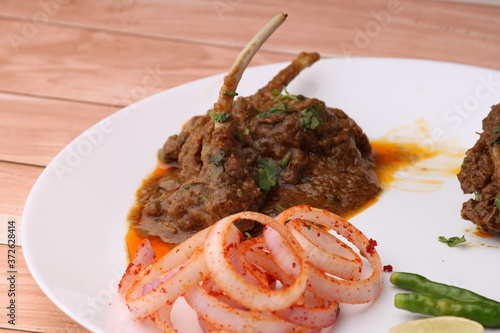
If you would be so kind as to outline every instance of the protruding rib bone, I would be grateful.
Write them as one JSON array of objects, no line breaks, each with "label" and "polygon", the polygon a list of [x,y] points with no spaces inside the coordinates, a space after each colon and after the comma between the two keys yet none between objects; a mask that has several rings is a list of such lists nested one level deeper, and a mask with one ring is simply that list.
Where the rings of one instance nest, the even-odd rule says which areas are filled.
[{"label": "protruding rib bone", "polygon": [[310,66],[321,58],[318,53],[314,52],[311,53],[301,52],[292,62],[290,65],[281,71],[263,88],[259,92],[260,94],[262,90],[271,92],[274,90],[281,91],[304,69]]},{"label": "protruding rib bone", "polygon": [[214,111],[218,113],[230,113],[234,96],[226,92],[235,92],[242,75],[244,71],[255,54],[276,29],[286,20],[287,14],[279,13],[264,26],[252,39],[241,52],[233,64],[228,74],[225,76],[223,85],[220,91],[218,100],[214,106]]}]

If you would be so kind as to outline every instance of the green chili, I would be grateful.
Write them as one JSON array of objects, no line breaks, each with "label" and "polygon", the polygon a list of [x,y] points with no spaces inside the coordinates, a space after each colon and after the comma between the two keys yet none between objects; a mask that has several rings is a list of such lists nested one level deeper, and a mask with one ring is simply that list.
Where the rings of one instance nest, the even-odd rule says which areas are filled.
[{"label": "green chili", "polygon": [[399,287],[417,292],[431,294],[439,298],[446,298],[458,301],[473,302],[481,302],[499,306],[500,303],[494,300],[490,299],[466,289],[432,281],[420,275],[411,273],[401,272],[395,272],[391,274],[390,282]]},{"label": "green chili", "polygon": [[430,294],[418,293],[399,293],[395,295],[394,303],[396,308],[427,315],[440,316],[454,316],[466,318],[476,321],[486,327],[500,327],[500,304],[494,305],[481,302],[467,302],[454,300],[447,298],[439,298]]}]

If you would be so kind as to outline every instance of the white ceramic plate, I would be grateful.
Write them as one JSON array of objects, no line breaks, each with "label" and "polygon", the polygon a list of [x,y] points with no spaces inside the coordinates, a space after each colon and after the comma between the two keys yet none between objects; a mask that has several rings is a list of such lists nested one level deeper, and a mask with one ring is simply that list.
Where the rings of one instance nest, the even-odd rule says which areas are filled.
[{"label": "white ceramic plate", "polygon": [[[55,304],[80,324],[94,332],[156,332],[150,325],[132,321],[124,304],[116,294],[116,286],[127,264],[125,237],[127,229],[126,216],[134,200],[134,194],[142,179],[155,168],[157,151],[169,135],[178,133],[182,124],[192,116],[202,114],[216,102],[222,76],[218,75],[180,86],[147,98],[118,112],[89,129],[60,152],[44,171],[30,193],[23,216],[23,249],[30,271],[42,289]],[[398,59],[359,58],[355,59],[324,59],[303,72],[288,88],[289,92],[323,99],[329,106],[341,108],[357,121],[371,139],[377,139],[389,130],[411,123],[420,118],[426,119],[432,130],[431,143],[456,138],[464,148],[472,147],[481,128],[481,122],[493,104],[500,103],[500,73],[493,70],[448,63]],[[378,249],[384,265],[392,265],[395,270],[417,272],[436,280],[461,286],[500,300],[497,265],[500,255],[499,238],[481,238],[470,232],[472,224],[461,219],[459,214],[462,202],[468,197],[462,194],[455,176],[442,176],[444,182],[437,191],[403,191],[396,188],[386,191],[378,202],[350,220],[368,236],[378,241]],[[389,274],[385,272],[386,285],[380,298],[373,305],[343,306],[334,332],[384,332],[397,323],[419,317],[393,307],[393,296],[399,290],[388,283]],[[238,89],[241,97],[252,94],[288,64],[275,64],[247,69]],[[194,332],[194,315],[179,308],[174,313],[174,321],[190,332]],[[464,234],[471,245],[450,248],[436,240],[438,236],[460,236]]]}]

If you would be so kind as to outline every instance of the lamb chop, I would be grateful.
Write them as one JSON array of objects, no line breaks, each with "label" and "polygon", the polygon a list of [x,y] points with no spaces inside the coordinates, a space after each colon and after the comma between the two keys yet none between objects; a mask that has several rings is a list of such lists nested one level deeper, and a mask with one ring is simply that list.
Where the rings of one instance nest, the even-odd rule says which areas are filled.
[{"label": "lamb chop", "polygon": [[500,232],[500,120],[500,104],[491,107],[490,113],[483,120],[482,125],[483,131],[473,147],[467,151],[458,178],[464,193],[474,193],[476,197],[470,199],[463,204],[461,212],[461,216],[465,219],[471,221],[487,232]]},{"label": "lamb chop", "polygon": [[[224,80],[217,103],[205,115],[195,117],[188,121],[180,133],[168,138],[159,153],[160,159],[172,167],[170,171],[160,175],[154,175],[146,181],[138,196],[139,207],[132,216],[132,221],[139,232],[146,235],[157,235],[167,242],[180,242],[196,232],[231,214],[242,211],[257,211],[272,215],[279,213],[281,209],[300,204],[307,204],[332,211],[340,215],[349,215],[380,192],[380,184],[373,170],[374,164],[369,141],[359,126],[341,110],[327,107],[325,103],[315,98],[289,94],[286,88],[293,79],[303,70],[319,60],[319,54],[303,52],[254,95],[233,100],[239,80],[244,69],[264,38],[258,34],[247,50],[243,51]],[[258,228],[249,221],[240,221],[240,230],[258,232]],[[270,25],[271,30],[276,28],[286,16],[278,15]],[[268,37],[269,29],[264,28]]]}]

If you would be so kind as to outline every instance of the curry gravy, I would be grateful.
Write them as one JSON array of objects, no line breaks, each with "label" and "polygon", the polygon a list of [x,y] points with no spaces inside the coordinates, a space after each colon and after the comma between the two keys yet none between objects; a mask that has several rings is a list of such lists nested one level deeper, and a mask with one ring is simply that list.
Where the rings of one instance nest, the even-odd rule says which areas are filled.
[{"label": "curry gravy", "polygon": [[[422,161],[428,159],[435,157],[440,153],[436,151],[432,152],[418,144],[412,143],[400,143],[383,140],[375,140],[371,142],[372,150],[375,160],[375,171],[384,189],[389,188],[396,178],[396,173],[404,168],[413,166]],[[126,239],[129,256],[133,257],[138,246],[144,238],[138,234],[132,226],[130,226]],[[148,236],[157,257],[162,256],[176,245],[163,242],[159,236]],[[378,201],[376,197],[366,203],[355,212],[345,218],[350,218]],[[159,175],[169,171],[168,167],[160,161],[157,167],[153,174]],[[449,167],[445,167],[442,171],[454,176],[458,171],[459,165],[452,165]],[[428,183],[433,183],[434,179],[428,179]]]}]

